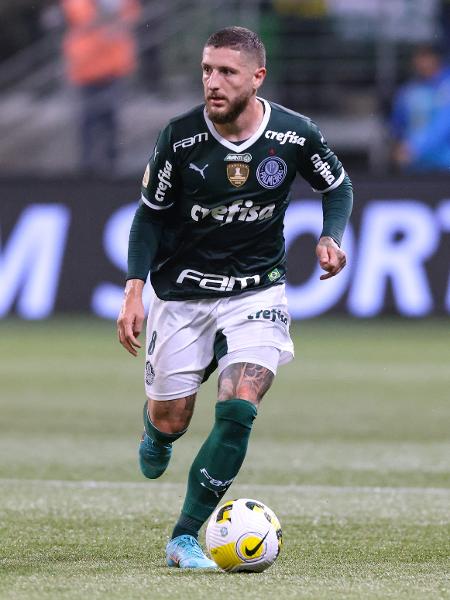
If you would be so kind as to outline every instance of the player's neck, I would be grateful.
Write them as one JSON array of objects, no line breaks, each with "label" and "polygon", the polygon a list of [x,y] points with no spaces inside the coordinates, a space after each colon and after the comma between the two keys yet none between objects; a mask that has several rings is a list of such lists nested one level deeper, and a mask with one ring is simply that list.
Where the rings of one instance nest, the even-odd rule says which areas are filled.
[{"label": "player's neck", "polygon": [[236,120],[230,123],[222,124],[218,124],[214,123],[214,126],[220,135],[225,139],[232,142],[236,142],[245,140],[251,137],[258,129],[264,117],[264,104],[254,96],[249,102],[248,106],[246,108],[239,116]]}]

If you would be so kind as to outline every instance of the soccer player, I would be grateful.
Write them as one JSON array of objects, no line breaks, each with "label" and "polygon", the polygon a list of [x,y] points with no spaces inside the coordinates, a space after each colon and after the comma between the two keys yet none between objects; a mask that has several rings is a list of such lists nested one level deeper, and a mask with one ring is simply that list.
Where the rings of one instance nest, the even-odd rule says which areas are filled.
[{"label": "soccer player", "polygon": [[138,339],[145,319],[141,293],[149,271],[152,289],[147,327],[144,422],[145,429],[139,448],[140,467],[144,475],[152,480],[162,475],[170,460],[173,443],[186,432],[193,413],[197,390],[216,366],[219,374],[214,426],[190,467],[185,502],[166,549],[167,565],[185,568],[212,568],[217,565],[206,557],[198,543],[198,533],[238,473],[245,456],[253,421],[262,398],[270,387],[279,366],[293,359],[293,346],[289,333],[290,320],[285,294],[286,259],[283,232],[283,221],[293,180],[299,172],[323,198],[323,229],[315,251],[326,280],[336,275],[345,267],[346,257],[339,245],[352,207],[352,185],[339,160],[329,148],[317,126],[308,118],[257,96],[266,75],[264,46],[256,33],[241,27],[228,27],[210,36],[203,50],[202,67],[205,103],[174,119],[161,131],[142,180],[142,196],[130,231],[127,282],[118,324],[119,342],[135,357],[141,345]]}]

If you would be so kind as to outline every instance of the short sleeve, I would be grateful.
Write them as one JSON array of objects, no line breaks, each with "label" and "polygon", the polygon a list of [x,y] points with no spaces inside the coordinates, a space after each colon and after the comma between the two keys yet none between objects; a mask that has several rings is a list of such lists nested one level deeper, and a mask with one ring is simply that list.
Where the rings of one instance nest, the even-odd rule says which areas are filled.
[{"label": "short sleeve", "polygon": [[174,203],[178,194],[179,182],[179,176],[176,169],[175,160],[171,139],[171,128],[169,124],[165,129],[162,130],[155,145],[153,153],[146,167],[141,186],[141,201],[154,211],[161,211],[170,208]]},{"label": "short sleeve", "polygon": [[310,129],[307,143],[301,153],[299,153],[298,173],[310,184],[314,191],[322,193],[328,192],[339,186],[345,178],[345,172],[341,163],[335,154],[328,146],[326,141],[318,127],[314,122],[310,122]]}]

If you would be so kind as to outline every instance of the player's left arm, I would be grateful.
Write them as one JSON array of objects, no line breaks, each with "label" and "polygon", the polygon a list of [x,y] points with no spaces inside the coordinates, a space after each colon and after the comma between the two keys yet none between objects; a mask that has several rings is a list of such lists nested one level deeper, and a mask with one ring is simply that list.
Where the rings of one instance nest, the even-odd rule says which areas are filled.
[{"label": "player's left arm", "polygon": [[320,277],[321,280],[328,279],[338,274],[346,266],[346,253],[340,248],[343,235],[352,210],[353,200],[353,188],[350,180],[338,158],[328,146],[326,141],[317,126],[311,121],[307,145],[298,166],[298,171],[311,185],[315,192],[322,193],[323,227],[316,249],[316,253],[320,266],[327,273]]}]

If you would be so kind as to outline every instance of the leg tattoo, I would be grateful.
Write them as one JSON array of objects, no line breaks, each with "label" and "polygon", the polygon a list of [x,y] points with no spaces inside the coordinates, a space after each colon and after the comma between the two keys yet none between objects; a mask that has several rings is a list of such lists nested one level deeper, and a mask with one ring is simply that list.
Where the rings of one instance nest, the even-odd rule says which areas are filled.
[{"label": "leg tattoo", "polygon": [[236,363],[230,365],[224,369],[219,378],[219,383],[218,400],[220,401],[232,398],[239,398],[247,400],[255,404],[259,403],[272,384],[275,375],[268,369],[260,365],[249,363]]}]

